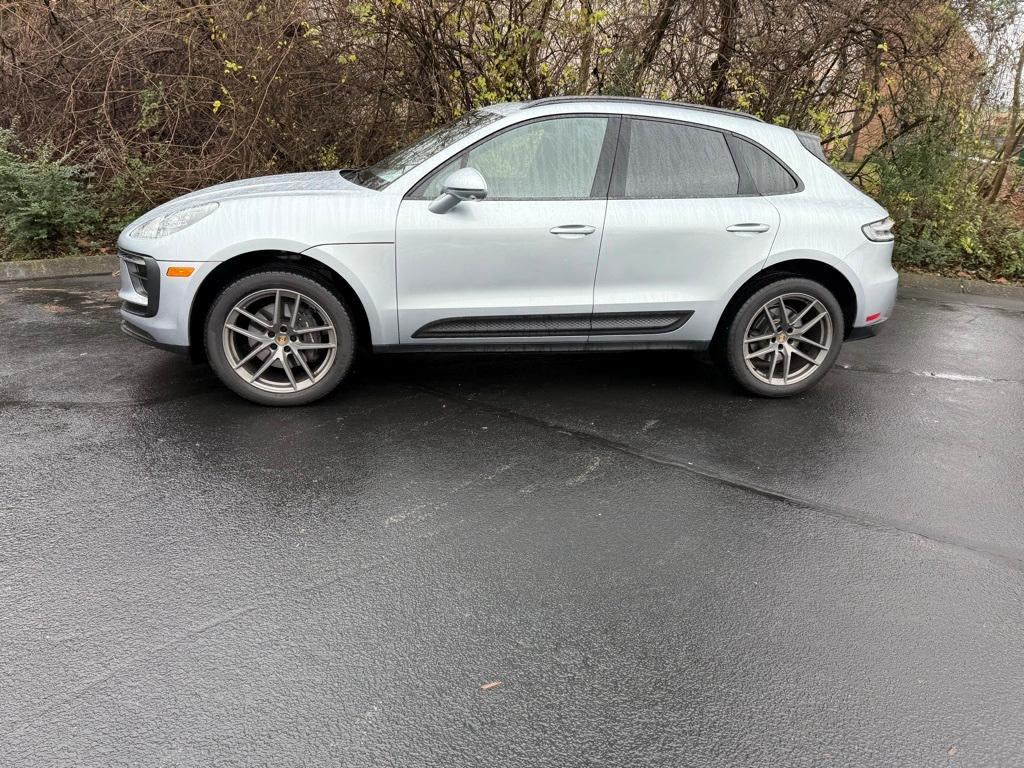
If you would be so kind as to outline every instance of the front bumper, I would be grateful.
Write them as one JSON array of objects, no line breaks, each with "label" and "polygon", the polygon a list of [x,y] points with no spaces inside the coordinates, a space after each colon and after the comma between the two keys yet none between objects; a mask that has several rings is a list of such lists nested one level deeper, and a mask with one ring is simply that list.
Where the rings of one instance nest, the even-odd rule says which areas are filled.
[{"label": "front bumper", "polygon": [[123,319],[121,323],[121,329],[124,333],[132,338],[160,349],[166,351],[188,356],[190,351],[190,346],[182,346],[163,343],[158,341],[143,329],[137,327],[127,320]]},{"label": "front bumper", "polygon": [[[198,287],[207,274],[218,265],[212,262],[159,261],[150,256],[123,250],[119,251],[121,279],[118,295],[122,302],[121,308],[122,330],[134,338],[159,348],[177,352],[188,351],[190,346],[189,329],[190,309]],[[191,266],[195,270],[187,277],[168,277],[165,270],[169,266]]]}]

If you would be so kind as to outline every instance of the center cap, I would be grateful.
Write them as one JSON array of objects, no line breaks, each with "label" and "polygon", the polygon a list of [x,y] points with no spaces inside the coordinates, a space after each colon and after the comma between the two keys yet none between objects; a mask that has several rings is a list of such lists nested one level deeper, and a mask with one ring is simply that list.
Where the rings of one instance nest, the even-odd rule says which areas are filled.
[{"label": "center cap", "polygon": [[278,334],[275,339],[275,342],[280,346],[284,346],[288,340],[288,336],[284,334]]},{"label": "center cap", "polygon": [[779,343],[783,343],[787,340],[788,336],[785,332],[780,332],[778,335],[778,341]]}]

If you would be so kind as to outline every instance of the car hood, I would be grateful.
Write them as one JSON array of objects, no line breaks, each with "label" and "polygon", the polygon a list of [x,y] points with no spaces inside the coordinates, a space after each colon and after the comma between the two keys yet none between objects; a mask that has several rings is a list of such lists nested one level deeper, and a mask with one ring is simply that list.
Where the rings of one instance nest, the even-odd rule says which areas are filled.
[{"label": "car hood", "polygon": [[181,196],[161,205],[147,213],[143,218],[147,219],[156,214],[186,206],[214,201],[219,202],[233,198],[307,193],[320,194],[369,194],[370,190],[352,183],[344,179],[339,171],[318,171],[273,175],[222,183]]}]

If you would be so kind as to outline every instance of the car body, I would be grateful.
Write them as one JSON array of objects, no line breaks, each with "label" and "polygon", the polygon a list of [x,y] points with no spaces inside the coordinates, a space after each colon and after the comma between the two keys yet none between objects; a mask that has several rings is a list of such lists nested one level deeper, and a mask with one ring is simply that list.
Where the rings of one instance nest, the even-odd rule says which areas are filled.
[{"label": "car body", "polygon": [[[887,320],[894,305],[897,275],[891,266],[892,234],[886,211],[827,166],[816,138],[730,111],[639,99],[565,97],[491,106],[467,115],[371,169],[288,174],[220,184],[170,201],[130,224],[119,237],[123,329],[137,338],[176,351],[210,355],[220,330],[207,334],[211,307],[229,284],[252,272],[292,271],[320,283],[340,299],[358,342],[376,351],[672,348],[705,349],[719,341],[742,303],[766,284],[783,278],[811,280],[832,295],[841,313],[828,316],[836,345]],[[284,379],[272,403],[305,402],[312,398]],[[762,321],[778,332],[791,313],[784,300],[781,310],[769,309]],[[255,328],[289,315],[279,298]],[[770,386],[762,394],[793,394],[805,387]]]}]

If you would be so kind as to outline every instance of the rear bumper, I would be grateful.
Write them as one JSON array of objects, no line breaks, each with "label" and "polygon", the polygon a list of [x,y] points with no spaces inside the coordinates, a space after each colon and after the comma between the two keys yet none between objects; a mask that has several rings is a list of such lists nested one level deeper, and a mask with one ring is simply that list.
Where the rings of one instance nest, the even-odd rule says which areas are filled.
[{"label": "rear bumper", "polygon": [[860,279],[861,293],[857,316],[853,318],[854,331],[857,331],[883,323],[890,318],[895,304],[898,285],[898,274],[892,267],[891,262],[893,242],[876,243],[867,241],[855,252],[856,258],[852,261],[859,266],[857,271]]},{"label": "rear bumper", "polygon": [[868,339],[875,337],[882,329],[885,321],[880,321],[871,325],[852,328],[850,332],[843,341],[854,341]]}]

